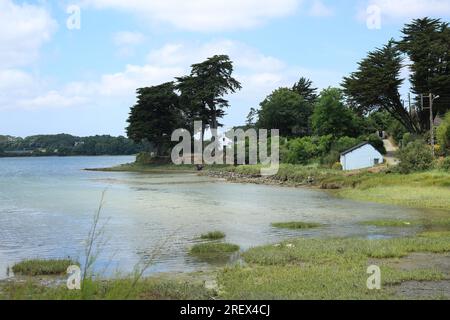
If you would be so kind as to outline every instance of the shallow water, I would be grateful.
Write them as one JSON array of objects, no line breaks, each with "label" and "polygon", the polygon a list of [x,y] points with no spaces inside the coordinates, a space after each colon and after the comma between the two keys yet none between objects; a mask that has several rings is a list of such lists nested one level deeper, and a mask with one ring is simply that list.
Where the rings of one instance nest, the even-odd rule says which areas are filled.
[{"label": "shallow water", "polygon": [[[106,274],[131,272],[136,264],[152,256],[157,248],[162,248],[148,272],[174,272],[191,271],[207,268],[208,264],[187,255],[189,246],[198,241],[197,237],[202,233],[219,229],[227,234],[227,241],[238,244],[243,249],[262,244],[272,243],[292,237],[343,236],[360,236],[374,239],[402,235],[415,230],[370,227],[358,225],[361,221],[382,218],[401,218],[408,219],[425,215],[439,215],[439,211],[426,211],[374,204],[361,203],[334,198],[325,192],[307,189],[245,184],[233,184],[207,177],[200,177],[194,174],[147,174],[82,171],[83,168],[106,167],[134,161],[134,157],[78,157],[56,158],[0,158],[0,278],[5,277],[7,266],[25,258],[42,258],[81,257],[96,208],[99,204],[102,192],[106,190],[101,224],[105,226],[102,238],[104,242],[95,267],[98,272]],[[271,222],[307,221],[323,223],[325,227],[313,230],[299,231],[280,230],[271,227]]]}]

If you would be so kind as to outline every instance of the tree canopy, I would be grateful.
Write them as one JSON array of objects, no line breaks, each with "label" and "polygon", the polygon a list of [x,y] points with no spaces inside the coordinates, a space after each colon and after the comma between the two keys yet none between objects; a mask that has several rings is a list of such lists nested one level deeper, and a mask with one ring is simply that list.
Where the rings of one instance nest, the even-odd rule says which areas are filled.
[{"label": "tree canopy", "polygon": [[260,105],[259,118],[256,127],[268,129],[279,129],[282,136],[304,136],[310,133],[310,124],[309,119],[312,113],[312,107],[302,96],[288,88],[280,88],[271,93]]},{"label": "tree canopy", "polygon": [[137,89],[137,103],[132,107],[128,121],[129,125],[126,130],[129,138],[136,142],[140,142],[147,140],[153,144],[157,151],[158,155],[162,155],[169,146],[171,141],[171,135],[174,130],[183,126],[183,113],[179,106],[179,98],[175,91],[175,87],[173,81],[156,86]]},{"label": "tree canopy", "polygon": [[360,134],[357,120],[351,109],[346,107],[343,102],[343,96],[341,90],[334,88],[329,88],[322,91],[314,109],[312,116],[312,127],[315,134],[320,136],[331,135],[334,137],[345,137],[343,136],[355,137]]},{"label": "tree canopy", "polygon": [[229,107],[229,101],[223,97],[229,93],[233,93],[241,89],[241,85],[236,79],[232,77],[233,69],[233,63],[227,55],[216,55],[201,63],[192,65],[190,75],[177,78],[178,83],[177,87],[181,93],[181,100],[187,110],[191,110],[191,116],[197,119],[202,120],[213,129],[217,129],[221,124],[217,121],[225,115],[224,109]]},{"label": "tree canopy", "polygon": [[301,77],[298,82],[296,82],[292,88],[293,91],[297,93],[301,96],[307,101],[312,104],[316,103],[317,95],[317,88],[314,88],[311,80],[304,77]]}]

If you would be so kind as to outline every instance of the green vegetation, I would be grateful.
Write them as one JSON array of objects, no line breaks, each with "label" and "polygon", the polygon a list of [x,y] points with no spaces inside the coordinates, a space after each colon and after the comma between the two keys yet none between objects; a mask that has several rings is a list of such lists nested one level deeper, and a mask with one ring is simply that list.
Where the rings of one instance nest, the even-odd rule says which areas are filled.
[{"label": "green vegetation", "polygon": [[[437,282],[449,279],[446,271],[439,266],[439,259],[445,259],[443,254],[450,253],[450,225],[446,224],[446,231],[427,231],[413,237],[373,240],[353,238],[303,239],[289,240],[276,245],[269,245],[252,248],[241,255],[247,264],[227,267],[210,274],[200,273],[153,278],[119,278],[114,280],[86,279],[81,291],[71,291],[56,282],[52,285],[44,284],[32,278],[24,282],[8,281],[0,282],[0,299],[152,299],[242,299],[246,300],[257,299],[392,299],[409,298],[397,289],[400,284],[410,281],[426,281]],[[192,247],[191,254],[195,252],[201,256],[222,253],[230,254],[240,248],[236,246],[224,243],[209,243]],[[380,265],[382,285],[381,290],[368,290],[366,286],[368,265]],[[402,259],[413,253],[428,254],[429,267],[402,268]],[[217,278],[217,288],[206,288],[205,280]],[[438,298],[425,292],[424,298]]]},{"label": "green vegetation", "polygon": [[298,93],[288,88],[280,88],[272,92],[260,105],[262,107],[258,113],[259,118],[256,125],[261,128],[280,128],[280,135],[289,137],[294,136],[304,136],[310,134],[311,130],[309,123],[309,119],[312,114],[312,105],[307,101]]},{"label": "green vegetation", "polygon": [[4,136],[0,141],[0,148],[3,152],[0,156],[42,156],[55,155],[64,156],[87,155],[130,155],[135,154],[143,150],[143,145],[134,143],[134,142],[122,136],[114,137],[108,135],[87,137],[78,137],[66,134],[60,134],[56,135],[43,135],[31,136],[24,138],[8,137]]},{"label": "green vegetation", "polygon": [[[440,154],[445,155],[449,156],[450,154],[450,110],[445,116],[441,124],[437,129],[437,140],[440,147]],[[450,161],[446,169],[450,171]]]},{"label": "green vegetation", "polygon": [[[389,258],[402,258],[413,252],[445,253],[450,251],[450,239],[447,233],[437,238],[425,237],[418,237],[383,240],[341,239],[301,239],[285,242],[276,246],[271,245],[251,249],[243,254],[244,259],[249,264],[244,267],[239,266],[226,268],[219,276],[219,284],[222,289],[221,298],[228,299],[396,299],[400,297],[396,291],[396,285],[409,280],[424,281],[438,281],[446,278],[445,273],[432,267],[426,269],[402,270],[389,263]],[[374,259],[378,259],[376,264],[380,265],[382,274],[382,289],[370,291],[366,286],[367,275],[366,270],[368,266],[374,263]]]},{"label": "green vegetation", "polygon": [[96,280],[88,279],[81,290],[68,290],[65,285],[59,285],[47,286],[43,285],[34,279],[30,279],[25,282],[8,282],[0,283],[0,300],[4,299],[11,300],[116,300],[120,299],[143,300],[201,300],[210,299],[217,294],[205,288],[203,282],[189,279],[174,279],[152,278],[144,279],[136,283],[132,277],[128,279],[104,280]]},{"label": "green vegetation", "polygon": [[288,229],[292,229],[296,230],[297,229],[308,229],[317,228],[321,226],[322,225],[317,223],[297,222],[284,222],[280,223],[272,223],[272,226],[276,228]]},{"label": "green vegetation", "polygon": [[220,231],[213,231],[201,235],[200,237],[201,239],[210,240],[218,240],[222,239],[226,237],[225,233],[224,233]]},{"label": "green vegetation", "polygon": [[16,264],[12,267],[12,271],[17,275],[35,276],[40,275],[61,275],[66,273],[68,267],[72,265],[76,265],[79,264],[69,259],[56,259],[52,260],[34,259],[22,261]]},{"label": "green vegetation", "polygon": [[197,244],[193,246],[190,250],[191,255],[208,255],[223,254],[227,254],[232,253],[238,251],[240,249],[238,245],[226,243],[204,243],[200,244]]},{"label": "green vegetation", "polygon": [[401,149],[398,155],[400,162],[398,169],[401,173],[405,173],[405,174],[417,171],[424,171],[432,168],[434,160],[431,147],[427,145],[424,141],[416,140],[411,142]]},{"label": "green vegetation", "polygon": [[437,228],[441,227],[445,228],[450,227],[450,218],[444,218],[440,219],[425,220],[427,219],[415,220],[406,221],[400,220],[388,220],[390,219],[380,220],[365,221],[361,224],[382,227],[415,227],[420,226],[430,228]]}]

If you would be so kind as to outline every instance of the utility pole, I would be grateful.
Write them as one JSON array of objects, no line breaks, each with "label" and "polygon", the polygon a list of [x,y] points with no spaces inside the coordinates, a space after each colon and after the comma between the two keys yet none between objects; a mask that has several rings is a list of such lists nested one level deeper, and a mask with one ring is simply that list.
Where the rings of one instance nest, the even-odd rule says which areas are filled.
[{"label": "utility pole", "polygon": [[412,93],[408,92],[408,107],[410,116],[412,116],[411,103],[411,94]]},{"label": "utility pole", "polygon": [[[427,96],[429,99],[429,108],[423,108],[426,109],[430,109],[430,138],[432,149],[433,158],[435,155],[435,150],[434,131],[434,126],[433,107],[433,101],[439,98],[439,95],[435,95],[431,93],[430,92],[428,96]],[[423,105],[423,98],[425,97],[427,97],[422,94],[422,107]]]}]

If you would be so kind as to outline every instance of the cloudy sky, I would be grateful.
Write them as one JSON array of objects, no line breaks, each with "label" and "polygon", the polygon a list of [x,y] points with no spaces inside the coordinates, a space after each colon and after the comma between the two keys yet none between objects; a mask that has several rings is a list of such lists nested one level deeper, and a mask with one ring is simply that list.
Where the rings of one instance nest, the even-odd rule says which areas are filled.
[{"label": "cloudy sky", "polygon": [[385,43],[392,37],[398,37],[402,24],[415,17],[432,16],[450,20],[450,0],[166,0],[96,0],[46,1],[0,0],[0,134],[19,136],[49,133],[69,133],[77,135],[108,134],[116,135],[123,134],[129,109],[135,103],[135,88],[156,85],[187,73],[190,65],[215,54],[228,54],[235,63],[235,75],[243,85],[243,91],[230,97],[231,107],[224,121],[227,126],[242,124],[250,107],[257,107],[260,101],[276,87],[290,86],[301,76],[310,77],[318,88],[338,85],[343,77],[356,68],[356,64],[368,51]]}]

